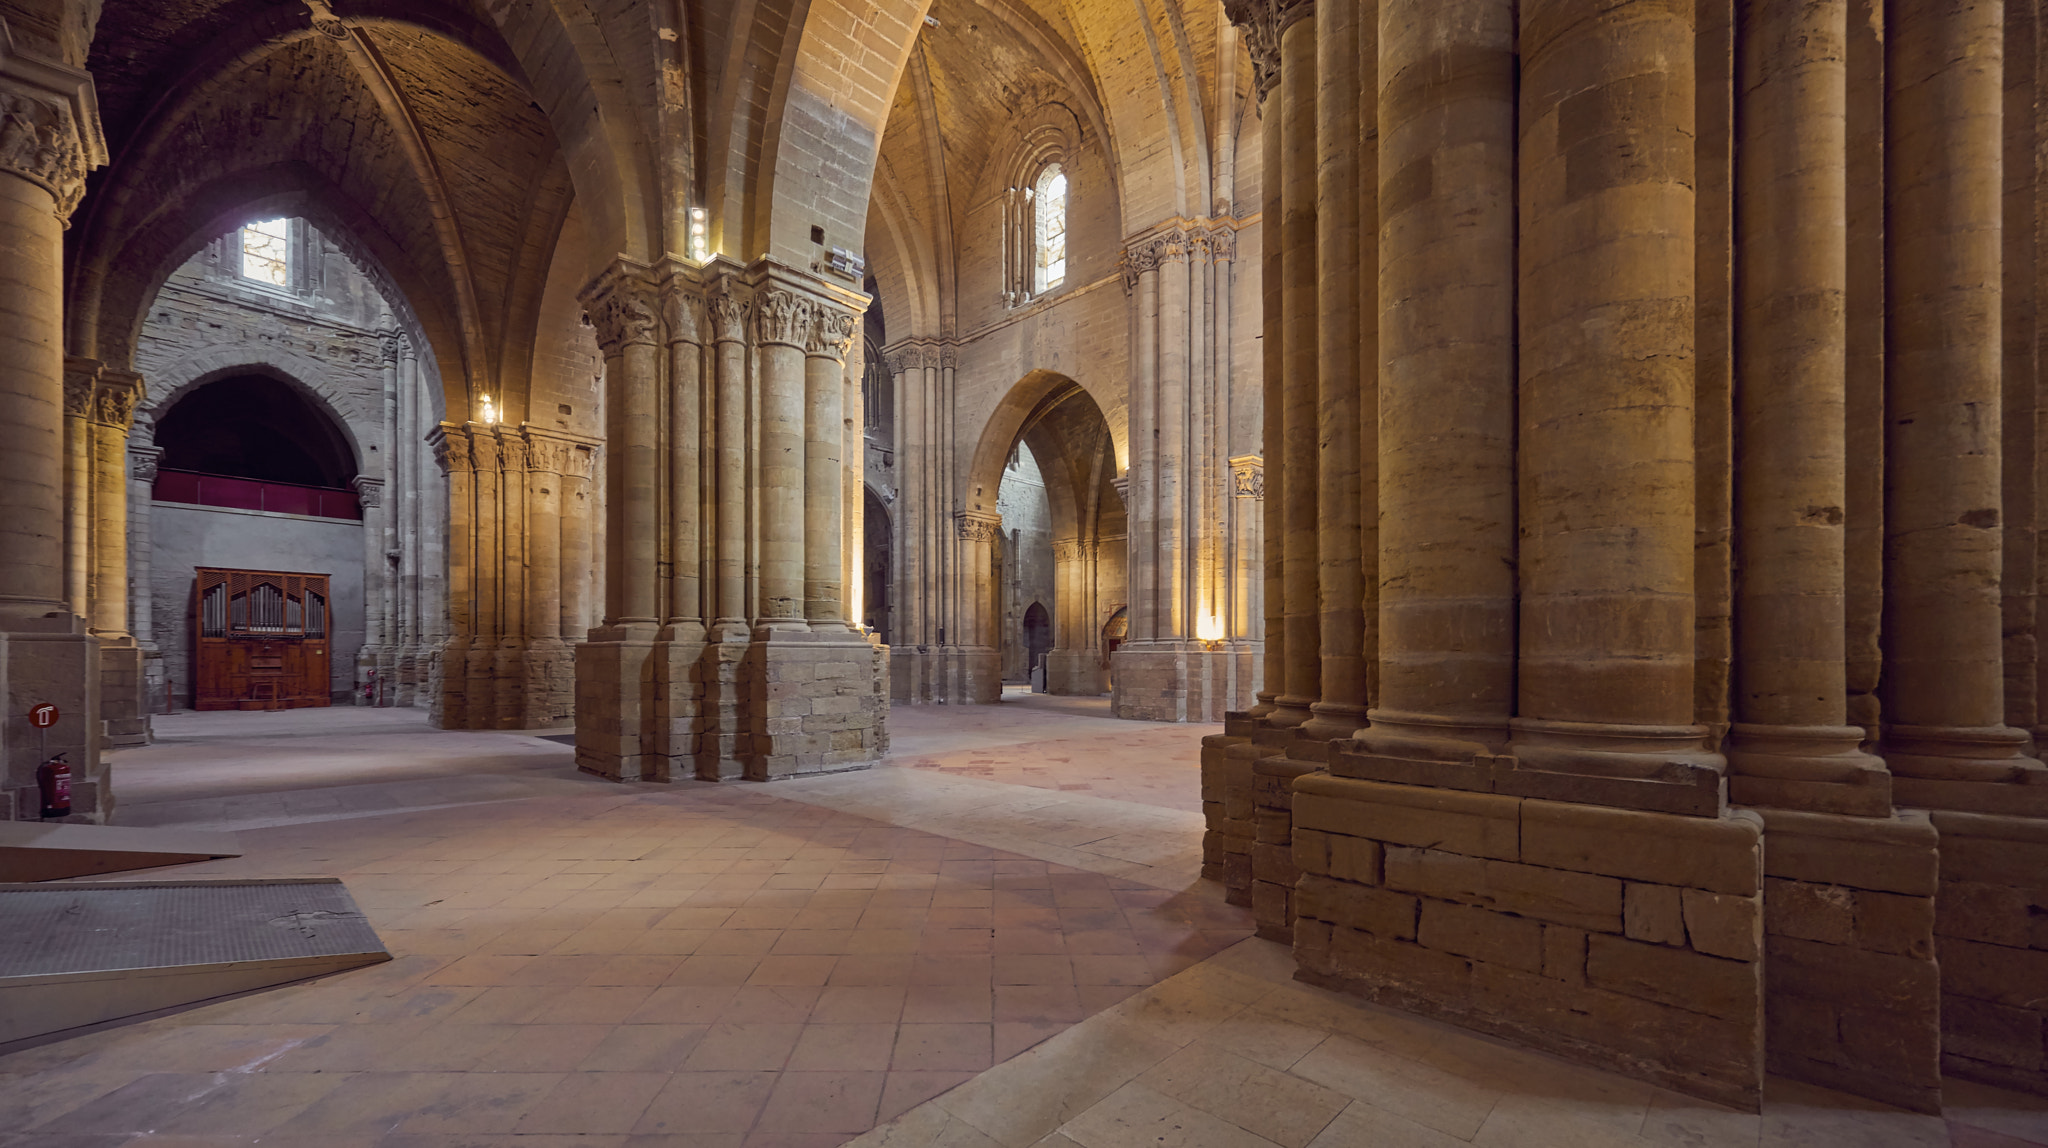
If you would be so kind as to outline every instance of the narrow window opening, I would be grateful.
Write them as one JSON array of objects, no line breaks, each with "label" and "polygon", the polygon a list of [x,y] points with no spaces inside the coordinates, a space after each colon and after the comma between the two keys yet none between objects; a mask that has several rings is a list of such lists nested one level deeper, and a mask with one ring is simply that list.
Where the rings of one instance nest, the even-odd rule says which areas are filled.
[{"label": "narrow window opening", "polygon": [[1066,267],[1067,203],[1068,180],[1059,164],[1051,164],[1044,169],[1032,190],[1037,236],[1037,291],[1042,292],[1057,286],[1064,280]]},{"label": "narrow window opening", "polygon": [[284,218],[247,224],[242,230],[242,274],[248,278],[281,288],[288,287],[290,278],[289,221]]}]

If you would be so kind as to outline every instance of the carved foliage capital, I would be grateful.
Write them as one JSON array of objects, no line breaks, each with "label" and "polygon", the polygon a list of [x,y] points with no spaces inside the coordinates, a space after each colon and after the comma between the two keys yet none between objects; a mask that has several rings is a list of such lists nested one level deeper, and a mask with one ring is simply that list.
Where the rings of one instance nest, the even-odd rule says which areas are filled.
[{"label": "carved foliage capital", "polygon": [[565,440],[548,437],[529,430],[524,436],[529,468],[534,471],[558,474],[565,473],[569,455],[573,452],[575,445]]},{"label": "carved foliage capital", "polygon": [[84,194],[86,173],[95,163],[87,134],[82,133],[70,99],[14,80],[7,72],[8,56],[0,51],[0,167],[48,190],[54,199],[56,216],[67,222]]},{"label": "carved foliage capital", "polygon": [[704,304],[697,292],[695,284],[681,277],[674,277],[665,282],[662,289],[663,314],[669,343],[686,342],[701,345],[705,340]]},{"label": "carved foliage capital", "polygon": [[1248,455],[1230,458],[1234,495],[1263,500],[1263,459],[1259,456]]},{"label": "carved foliage capital", "polygon": [[956,516],[957,536],[962,541],[984,543],[993,542],[1000,529],[1000,517],[983,515],[967,512],[958,512]]},{"label": "carved foliage capital", "polygon": [[582,293],[585,311],[595,329],[597,340],[604,355],[611,358],[630,345],[655,346],[658,341],[658,313],[655,287],[638,271],[622,262],[614,264]]},{"label": "carved foliage capital", "polygon": [[130,450],[130,474],[137,480],[153,483],[158,478],[162,450],[158,448],[142,448]]},{"label": "carved foliage capital", "polygon": [[563,460],[563,468],[561,472],[565,477],[586,478],[592,477],[598,447],[578,444],[566,451]]},{"label": "carved foliage capital", "polygon": [[1281,64],[1280,40],[1282,31],[1297,19],[1313,14],[1314,0],[1224,0],[1225,15],[1243,34],[1254,69],[1255,90],[1262,101],[1277,83]]},{"label": "carved foliage capital", "polygon": [[443,425],[433,437],[431,443],[436,460],[445,474],[467,471],[471,468],[472,459],[468,434],[464,429]]},{"label": "carved foliage capital", "polygon": [[350,483],[357,494],[362,507],[374,508],[382,505],[384,481],[378,478],[358,475]]},{"label": "carved foliage capital", "polygon": [[100,375],[100,365],[96,360],[67,359],[63,373],[63,396],[64,412],[67,417],[85,418],[91,415],[94,404],[94,394]]}]

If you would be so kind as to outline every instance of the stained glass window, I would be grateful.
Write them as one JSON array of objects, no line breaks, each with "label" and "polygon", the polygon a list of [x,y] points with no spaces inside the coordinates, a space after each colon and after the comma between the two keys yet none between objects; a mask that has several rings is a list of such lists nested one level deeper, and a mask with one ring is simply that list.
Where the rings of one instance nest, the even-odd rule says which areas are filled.
[{"label": "stained glass window", "polygon": [[247,224],[242,231],[242,273],[246,277],[278,287],[289,287],[289,231],[287,219],[278,219]]}]

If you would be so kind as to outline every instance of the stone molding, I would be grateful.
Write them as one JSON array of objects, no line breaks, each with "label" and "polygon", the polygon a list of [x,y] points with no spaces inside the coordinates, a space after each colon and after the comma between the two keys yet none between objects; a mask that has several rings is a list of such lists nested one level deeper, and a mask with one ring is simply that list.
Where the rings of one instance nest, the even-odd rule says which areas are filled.
[{"label": "stone molding", "polygon": [[16,48],[4,18],[0,18],[0,168],[40,186],[52,194],[55,215],[66,226],[84,194],[87,172],[108,162],[91,74]]},{"label": "stone molding", "polygon": [[700,297],[699,285],[683,274],[677,273],[670,276],[661,286],[662,313],[667,333],[667,342],[671,345],[681,342],[703,345],[706,330],[705,303]]},{"label": "stone molding", "polygon": [[598,444],[524,424],[516,427],[474,424],[443,423],[429,437],[444,472],[459,469],[467,473],[496,470],[509,474],[545,473],[586,478],[591,474]]},{"label": "stone molding", "polygon": [[1078,538],[1070,539],[1056,539],[1052,541],[1053,554],[1056,562],[1070,562],[1082,559],[1095,547],[1094,541]]},{"label": "stone molding", "polygon": [[886,369],[894,376],[918,369],[957,369],[958,347],[955,343],[920,340],[902,343],[884,349],[882,355]]},{"label": "stone molding", "polygon": [[658,342],[659,304],[656,288],[644,266],[622,259],[615,261],[578,295],[595,330],[600,349],[606,358],[615,357],[630,345],[656,346]]},{"label": "stone molding", "polygon": [[382,506],[383,494],[385,483],[383,479],[359,474],[350,481],[351,488],[357,493],[361,505],[366,508],[377,508]]},{"label": "stone molding", "polygon": [[985,543],[993,542],[1001,527],[1001,516],[969,511],[960,511],[955,513],[957,536],[961,541]]},{"label": "stone molding", "polygon": [[129,447],[130,471],[132,477],[141,481],[152,483],[157,479],[163,449],[155,446],[137,447]]},{"label": "stone molding", "polygon": [[1234,494],[1263,501],[1263,458],[1257,455],[1245,455],[1230,458],[1229,462],[1232,472]]},{"label": "stone molding", "polygon": [[1236,222],[1229,219],[1175,219],[1126,242],[1120,261],[1125,293],[1131,293],[1142,275],[1156,271],[1168,263],[1187,263],[1191,257],[1215,261],[1233,262],[1236,251]]}]

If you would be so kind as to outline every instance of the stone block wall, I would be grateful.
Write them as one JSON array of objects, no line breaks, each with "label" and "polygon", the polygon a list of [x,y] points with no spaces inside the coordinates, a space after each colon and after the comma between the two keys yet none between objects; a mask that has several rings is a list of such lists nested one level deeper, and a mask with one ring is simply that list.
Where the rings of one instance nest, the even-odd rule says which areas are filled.
[{"label": "stone block wall", "polygon": [[1931,819],[1940,836],[1940,882],[1935,898],[1935,946],[1940,968],[1942,1067],[1949,1074],[2048,1095],[2048,821],[1992,815],[1936,812]]},{"label": "stone block wall", "polygon": [[1936,834],[1925,813],[1904,813],[1885,820],[1765,809],[1765,945],[1767,1066],[1773,1071],[1928,1113],[1940,1111],[1940,975],[1934,959],[1935,892],[1938,862]]},{"label": "stone block wall", "polygon": [[750,735],[750,747],[744,758],[746,779],[764,781],[802,775],[865,767],[887,752],[887,656],[884,648],[858,640],[809,640],[825,636],[804,634],[753,643],[739,668],[740,693],[747,699],[745,728]]},{"label": "stone block wall", "polygon": [[1302,978],[1589,1061],[1690,1093],[1753,1109],[1759,1096],[1762,1058],[1762,823],[1750,812],[1698,818],[1310,775],[1298,779],[1292,816],[1293,860],[1298,869],[1294,946]]}]

